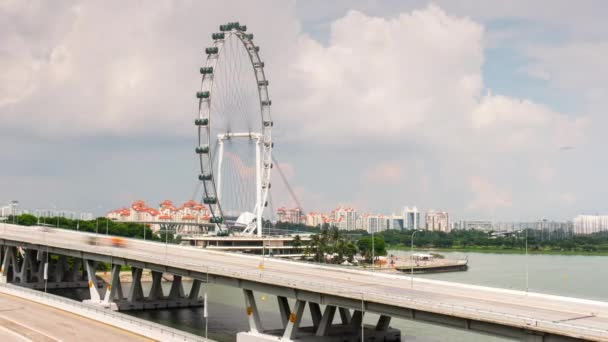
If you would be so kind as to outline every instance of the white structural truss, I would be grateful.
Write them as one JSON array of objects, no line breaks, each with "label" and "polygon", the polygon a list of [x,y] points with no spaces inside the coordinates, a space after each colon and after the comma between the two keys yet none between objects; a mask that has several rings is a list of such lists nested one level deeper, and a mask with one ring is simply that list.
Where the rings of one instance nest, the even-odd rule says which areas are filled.
[{"label": "white structural truss", "polygon": [[[228,141],[247,140],[255,146],[255,162],[254,166],[255,178],[255,202],[249,205],[244,217],[254,216],[256,220],[247,220],[244,233],[262,235],[262,215],[267,202],[272,164],[272,153],[273,144],[271,133],[273,124],[270,114],[271,103],[268,93],[268,83],[264,71],[264,64],[259,57],[259,47],[254,44],[252,34],[246,32],[246,26],[234,22],[220,26],[220,32],[212,34],[213,45],[205,50],[207,57],[204,66],[200,70],[202,77],[200,89],[197,93],[198,110],[195,122],[198,133],[198,145],[196,149],[200,163],[200,173],[198,177],[202,185],[203,195],[203,203],[210,208],[211,223],[215,224],[216,231],[228,229],[223,208],[227,194],[226,184],[230,180],[221,180],[224,166],[224,146]],[[215,169],[213,163],[218,162]]]}]

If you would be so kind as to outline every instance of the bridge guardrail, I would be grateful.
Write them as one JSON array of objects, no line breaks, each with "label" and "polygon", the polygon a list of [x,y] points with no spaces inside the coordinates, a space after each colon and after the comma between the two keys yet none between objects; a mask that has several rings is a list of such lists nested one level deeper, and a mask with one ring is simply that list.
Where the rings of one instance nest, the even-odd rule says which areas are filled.
[{"label": "bridge guardrail", "polygon": [[[216,265],[203,265],[169,257],[168,249],[184,248],[178,245],[168,245],[159,242],[135,240],[130,240],[142,244],[156,244],[165,247],[165,257],[156,257],[126,249],[120,249],[120,257],[137,259],[162,265],[170,263],[172,267],[184,268],[204,273],[243,279],[257,282],[261,282],[293,288],[298,288],[357,300],[368,301],[394,306],[397,299],[409,304],[408,308],[434,312],[454,316],[463,316],[463,313],[467,313],[469,318],[536,330],[558,333],[568,333],[574,336],[588,338],[593,337],[608,341],[608,329],[600,329],[556,321],[551,321],[486,309],[475,308],[449,303],[435,302],[401,295],[363,292],[364,291],[355,291],[350,288],[336,285],[304,280],[298,281],[274,274],[267,268],[255,271],[245,270],[237,270]],[[114,256],[115,248],[103,246],[86,246],[86,251]],[[67,248],[84,247],[61,240],[52,242],[58,247]],[[42,231],[43,236],[38,236],[38,242],[47,243],[47,232]],[[22,228],[16,230],[22,233]],[[6,223],[4,230],[6,234]]]}]

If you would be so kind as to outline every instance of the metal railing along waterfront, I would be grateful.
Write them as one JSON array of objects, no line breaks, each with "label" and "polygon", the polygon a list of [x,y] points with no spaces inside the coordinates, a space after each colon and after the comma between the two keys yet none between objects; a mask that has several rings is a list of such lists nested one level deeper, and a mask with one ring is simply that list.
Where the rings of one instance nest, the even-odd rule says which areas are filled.
[{"label": "metal railing along waterfront", "polygon": [[[368,302],[372,302],[391,306],[430,312],[452,316],[547,332],[557,334],[566,334],[571,336],[597,340],[608,340],[608,327],[602,329],[573,324],[569,322],[557,321],[535,318],[530,315],[520,315],[482,308],[470,307],[465,305],[426,300],[397,293],[378,292],[379,288],[372,283],[364,284],[370,287],[366,290],[358,290],[326,281],[315,280],[314,276],[303,279],[296,279],[277,274],[277,272],[285,274],[285,270],[273,270],[271,265],[253,271],[242,269],[243,264],[233,264],[228,268],[211,259],[204,264],[190,262],[174,253],[194,250],[201,251],[199,248],[186,246],[169,245],[159,242],[146,241],[127,239],[130,243],[144,245],[150,250],[156,251],[156,255],[127,248],[120,249],[98,245],[84,245],[80,243],[72,243],[65,239],[52,239],[53,232],[42,231],[37,234],[30,234],[26,237],[18,235],[28,227],[17,228],[4,224],[3,232],[8,239],[9,233],[16,233],[21,240],[33,243],[46,244],[61,248],[73,249],[116,257],[125,258],[194,271],[202,273],[246,280],[308,291]],[[225,253],[204,251],[210,255],[218,256]],[[250,256],[240,255],[241,257],[262,259],[260,256]],[[316,265],[322,270],[326,265]],[[345,282],[351,280],[346,277]],[[164,248],[164,258],[162,252]],[[151,243],[154,247],[150,248]]]},{"label": "metal railing along waterfront", "polygon": [[[4,284],[0,283],[0,293],[12,295],[46,305],[50,305],[59,309],[77,314],[86,318],[96,320],[119,328],[128,330],[147,337],[160,337],[167,340],[191,342],[212,341],[201,337],[175,329],[107,309],[102,308],[90,305],[56,295],[47,293],[10,284]],[[115,324],[118,322],[123,324]]]}]

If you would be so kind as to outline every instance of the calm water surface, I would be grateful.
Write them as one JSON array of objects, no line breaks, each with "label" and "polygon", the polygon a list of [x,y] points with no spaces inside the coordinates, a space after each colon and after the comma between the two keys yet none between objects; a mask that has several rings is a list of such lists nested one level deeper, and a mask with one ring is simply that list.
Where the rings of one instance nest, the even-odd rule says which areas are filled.
[{"label": "calm water surface", "polygon": [[[608,257],[582,256],[534,255],[497,254],[442,252],[448,258],[468,258],[470,267],[467,272],[459,272],[419,275],[417,277],[511,289],[524,290],[526,285],[526,259],[528,267],[528,286],[531,291],[608,301]],[[207,291],[209,302],[209,338],[220,341],[234,341],[236,332],[248,330],[242,290],[225,286],[207,285],[203,291]],[[509,341],[505,339],[454,329],[393,318],[390,326],[400,329],[405,340],[413,341]],[[204,334],[204,321],[202,316],[203,308],[190,308],[149,311],[126,312],[132,315],[200,335]],[[256,293],[256,299],[260,310],[264,328],[279,328],[280,322],[276,301],[276,297],[268,294]],[[366,315],[366,323],[375,324],[376,315]],[[390,250],[390,254],[405,256],[408,252]],[[310,320],[305,317],[304,324],[310,324]]]}]

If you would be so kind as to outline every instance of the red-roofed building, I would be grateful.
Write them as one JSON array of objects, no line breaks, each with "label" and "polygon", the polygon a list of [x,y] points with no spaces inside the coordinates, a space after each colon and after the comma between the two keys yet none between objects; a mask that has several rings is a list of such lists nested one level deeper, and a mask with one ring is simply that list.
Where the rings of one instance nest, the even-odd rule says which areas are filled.
[{"label": "red-roofed building", "polygon": [[154,231],[160,229],[159,225],[152,223],[155,222],[179,221],[198,222],[208,222],[210,218],[208,208],[200,203],[193,200],[188,200],[180,208],[176,208],[171,200],[165,200],[160,203],[158,209],[148,207],[143,200],[138,200],[132,203],[130,207],[117,209],[109,212],[106,217],[112,220],[136,222],[147,222],[151,223],[151,227]]}]

